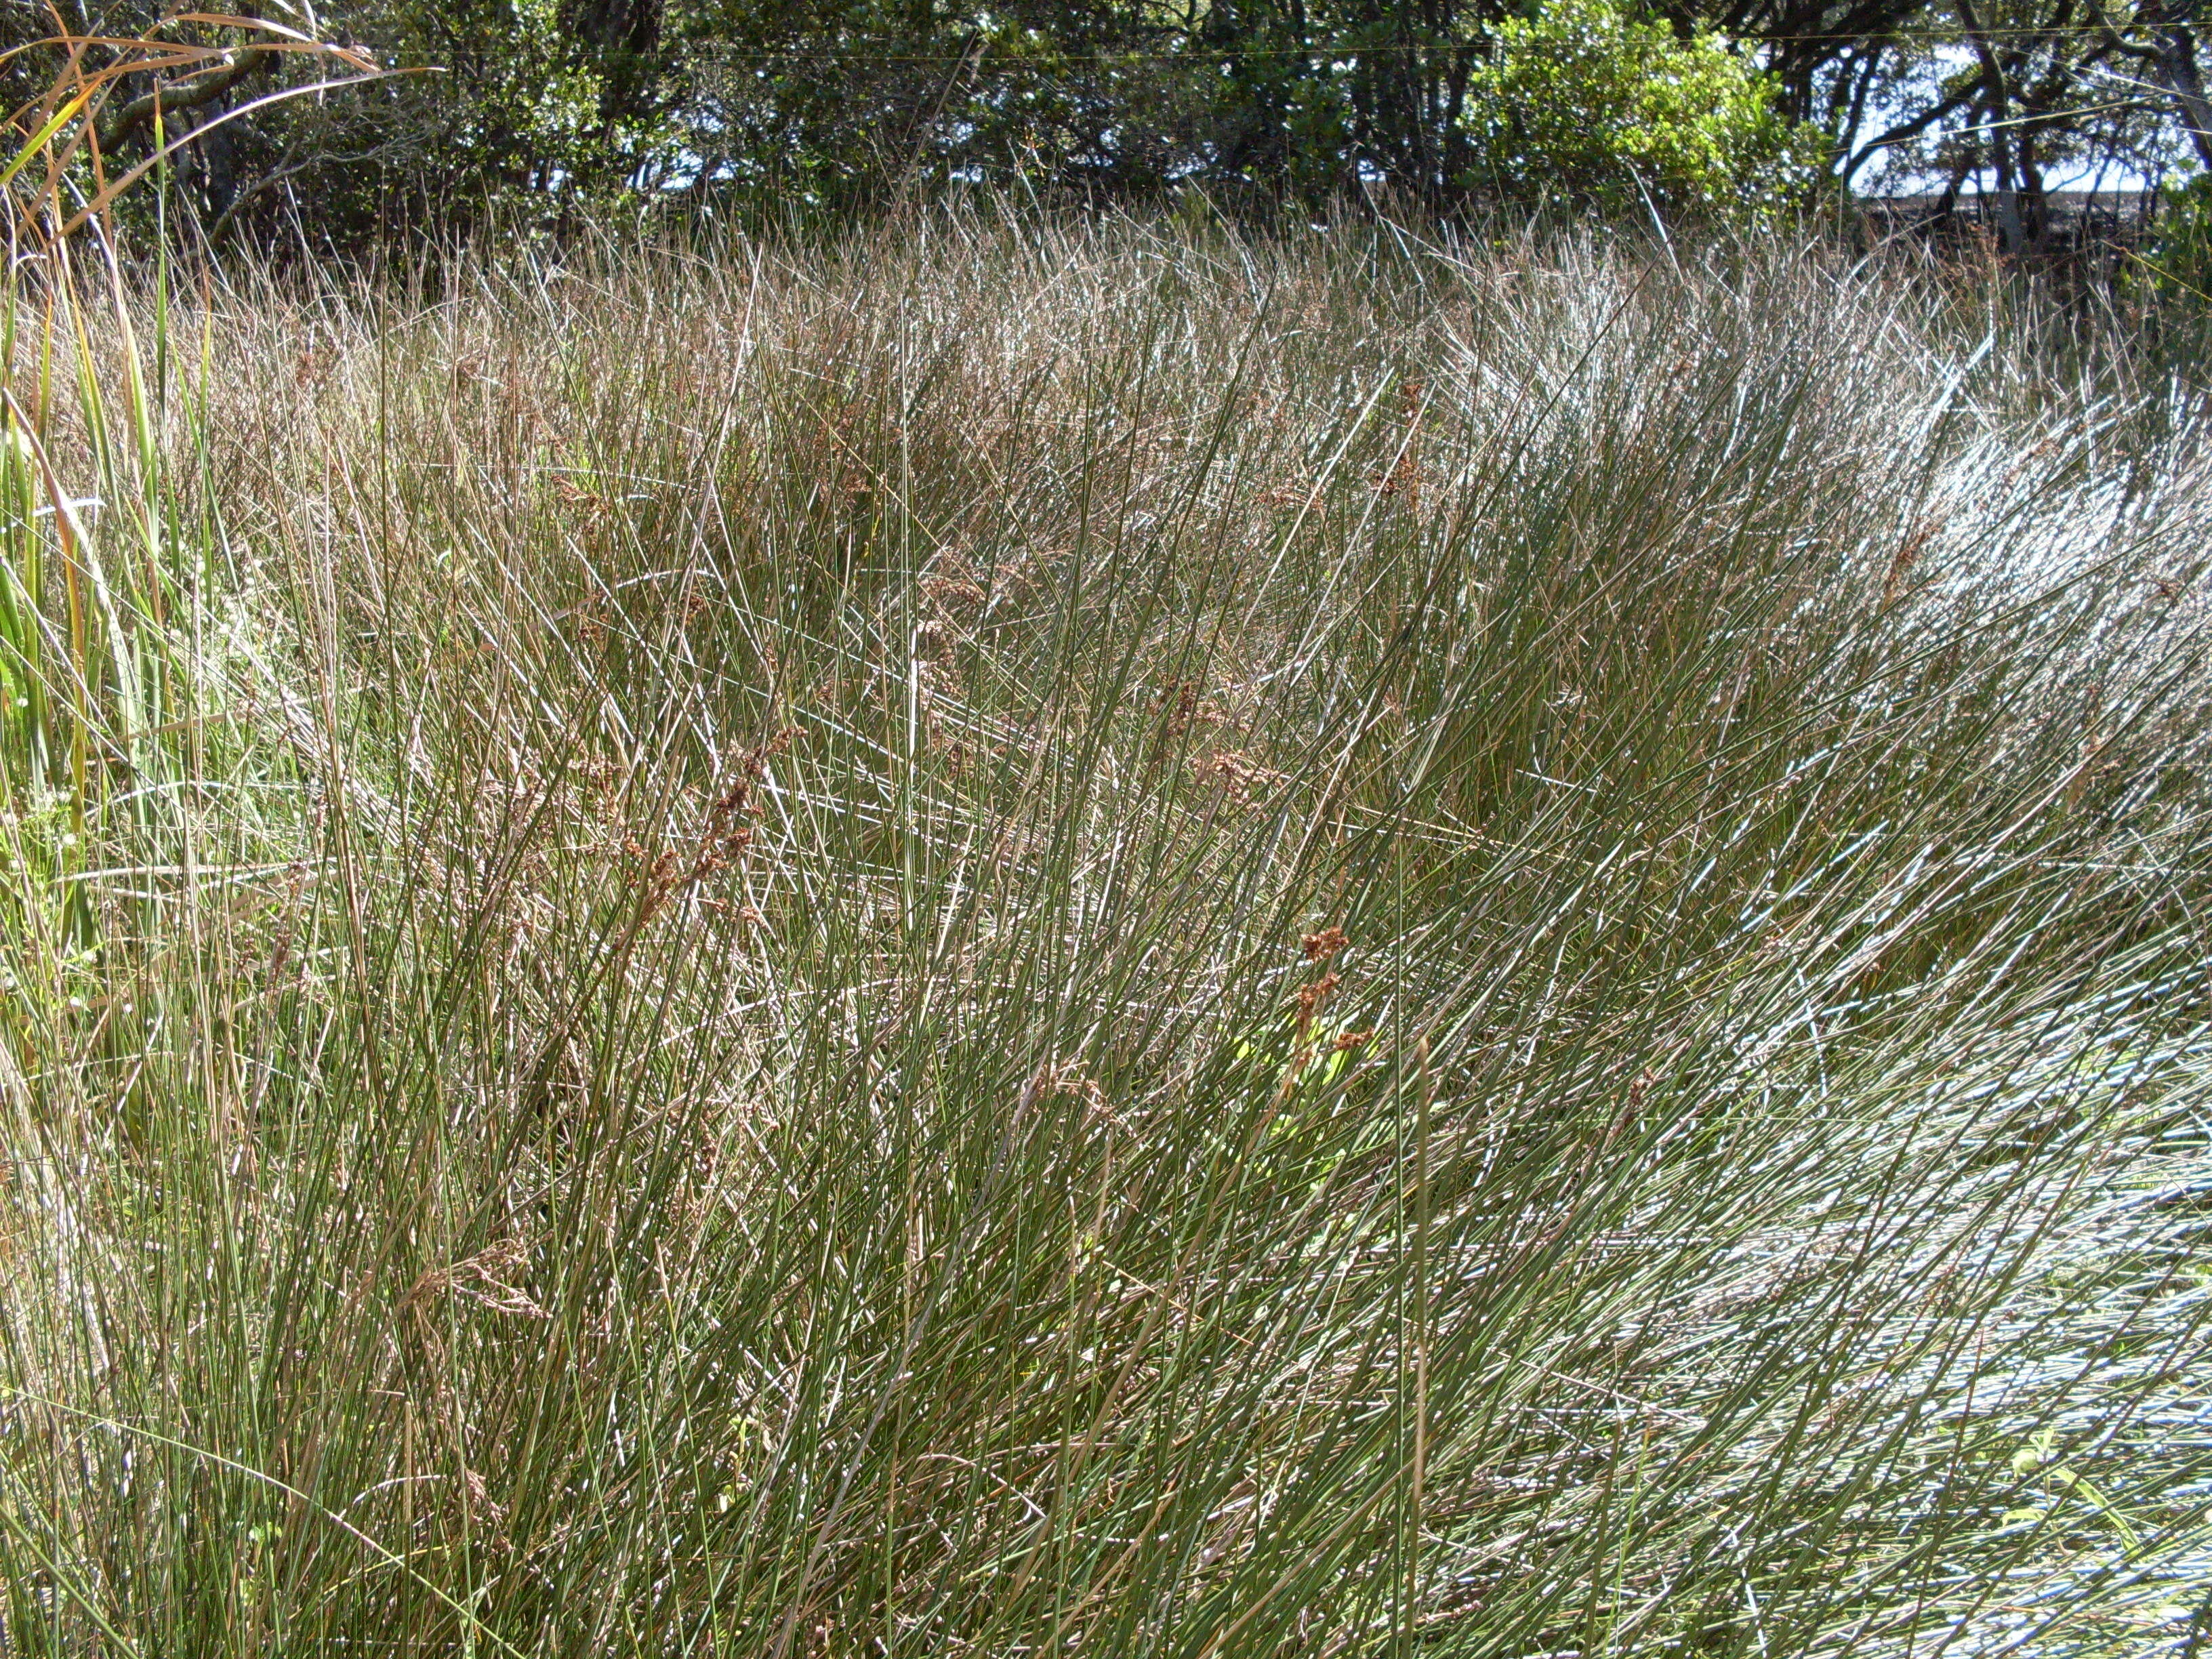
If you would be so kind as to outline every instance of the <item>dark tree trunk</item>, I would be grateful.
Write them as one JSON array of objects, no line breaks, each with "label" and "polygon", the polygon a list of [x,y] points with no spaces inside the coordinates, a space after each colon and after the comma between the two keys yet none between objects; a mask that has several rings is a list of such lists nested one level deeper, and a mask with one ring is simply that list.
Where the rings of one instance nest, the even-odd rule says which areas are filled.
[{"label": "dark tree trunk", "polygon": [[2158,77],[2173,99],[2203,167],[2212,172],[2212,100],[2208,100],[2197,58],[2195,33],[2197,0],[2183,0],[2153,15],[2154,63]]}]

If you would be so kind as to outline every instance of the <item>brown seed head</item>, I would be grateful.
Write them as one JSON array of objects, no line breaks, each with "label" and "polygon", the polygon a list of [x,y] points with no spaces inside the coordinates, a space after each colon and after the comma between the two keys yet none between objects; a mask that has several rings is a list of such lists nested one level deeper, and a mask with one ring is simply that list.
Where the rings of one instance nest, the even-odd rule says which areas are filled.
[{"label": "brown seed head", "polygon": [[1340,926],[1331,926],[1318,932],[1301,936],[1301,948],[1307,962],[1323,962],[1332,957],[1346,948],[1348,941]]},{"label": "brown seed head", "polygon": [[1333,970],[1324,974],[1321,979],[1300,988],[1297,994],[1295,1020],[1296,1028],[1301,1037],[1305,1036],[1316,1018],[1326,1005],[1340,981],[1340,976]]}]

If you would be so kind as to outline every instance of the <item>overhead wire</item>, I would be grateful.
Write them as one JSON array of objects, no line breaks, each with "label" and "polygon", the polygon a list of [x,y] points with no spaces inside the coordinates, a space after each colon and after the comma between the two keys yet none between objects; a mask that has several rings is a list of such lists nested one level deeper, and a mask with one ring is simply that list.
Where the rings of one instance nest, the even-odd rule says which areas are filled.
[{"label": "overhead wire", "polygon": [[[2119,34],[2170,26],[2136,22],[2122,25],[2074,24],[1953,29],[1778,33],[1713,32],[1739,46],[1768,46],[1863,42],[1870,45],[1965,45],[1972,38],[2013,40]],[[1304,45],[1185,47],[1152,52],[1093,48],[1088,58],[1103,67],[1124,63],[1231,62],[1254,58],[1328,58],[1342,59],[1418,55],[1479,44],[1477,36],[1424,43],[1352,44],[1319,42]],[[769,61],[797,58],[865,63],[953,66],[968,61],[972,52],[883,52],[867,49],[810,45],[783,47],[715,47],[712,55],[727,59]],[[996,55],[1002,64],[1007,57],[1003,48]],[[1060,55],[1083,58],[1080,51]]]}]

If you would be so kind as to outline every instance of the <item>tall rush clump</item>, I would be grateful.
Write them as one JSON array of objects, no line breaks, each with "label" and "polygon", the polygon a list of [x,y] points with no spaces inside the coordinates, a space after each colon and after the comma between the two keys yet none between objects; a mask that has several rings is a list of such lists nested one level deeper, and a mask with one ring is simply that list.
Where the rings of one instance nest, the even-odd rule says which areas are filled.
[{"label": "tall rush clump", "polygon": [[[48,569],[39,663],[67,635],[42,454],[111,454],[126,490],[202,532],[191,585],[109,574],[117,641],[167,629],[161,673],[42,676],[41,788],[64,789],[78,707],[91,711],[82,889],[141,893],[128,937],[10,1029],[0,1332],[0,1610],[12,1651],[829,1655],[2114,1653],[2185,1644],[2204,1553],[2204,702],[2197,409],[2161,386],[2057,382],[2033,341],[1960,337],[1942,296],[1765,245],[1730,246],[1724,274],[1566,240],[1475,252],[1392,227],[1274,237],[925,212],[854,244],[594,249],[362,276],[213,275],[167,313],[224,369],[136,448],[34,428],[18,540]],[[131,817],[141,775],[171,780],[151,827]]]},{"label": "tall rush clump", "polygon": [[[359,53],[325,48],[291,30],[222,15],[172,18],[174,38],[55,38],[59,74],[43,96],[0,125],[0,207],[8,248],[0,294],[0,1100],[7,1144],[0,1176],[14,1197],[71,1235],[106,1213],[94,1171],[109,1157],[156,1170],[179,1127],[204,1133],[205,1095],[176,1091],[149,1062],[172,1033],[221,1026],[232,1012],[199,960],[210,896],[234,878],[241,814],[211,807],[237,741],[219,573],[226,546],[204,489],[179,486],[207,455],[202,416],[212,362],[173,336],[170,252],[158,196],[148,264],[130,265],[112,210],[122,192],[159,174],[172,151],[159,105],[252,52],[293,53],[357,77],[373,68]],[[13,1328],[0,1413],[10,1442],[69,1403],[46,1396],[55,1354],[87,1358],[106,1343],[96,1280],[71,1279],[82,1262],[52,1262],[93,1304],[61,1297]],[[9,1575],[9,1604],[0,1614],[11,1644],[43,1614],[94,1613],[76,1577],[58,1565]],[[112,102],[141,94],[153,98],[151,155],[127,167],[100,155],[98,125]],[[43,1561],[45,1547],[22,1532],[21,1489],[10,1486],[3,1504],[10,1545]],[[217,33],[242,38],[242,46],[204,44]],[[36,1328],[37,1358],[15,1341]],[[154,1215],[134,1196],[118,1213]]]},{"label": "tall rush clump", "polygon": [[[184,15],[176,23],[225,26],[245,39],[233,48],[157,36],[134,40],[56,37],[62,70],[39,101],[10,115],[0,182],[9,252],[0,306],[0,780],[25,918],[47,917],[46,936],[66,953],[94,951],[104,929],[86,870],[118,811],[141,832],[173,820],[174,795],[196,770],[189,751],[201,712],[191,690],[191,661],[205,628],[205,589],[218,539],[211,521],[179,506],[170,476],[179,443],[189,465],[196,396],[172,349],[167,238],[156,234],[149,284],[125,274],[112,210],[119,194],[160,168],[171,152],[155,96],[152,155],[117,174],[103,161],[96,133],[100,115],[114,98],[140,92],[154,76],[167,96],[188,94],[195,72],[225,72],[238,55],[274,52],[329,60],[355,76],[374,69],[359,53],[324,47],[287,28],[228,17]],[[182,848],[156,841],[132,848],[148,863],[174,861]]]}]

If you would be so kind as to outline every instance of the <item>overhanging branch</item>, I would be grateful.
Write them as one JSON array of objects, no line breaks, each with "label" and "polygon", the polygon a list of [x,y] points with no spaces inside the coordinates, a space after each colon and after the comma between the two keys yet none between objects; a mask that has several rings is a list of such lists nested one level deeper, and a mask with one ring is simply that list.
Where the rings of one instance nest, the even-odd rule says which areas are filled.
[{"label": "overhanging branch", "polygon": [[112,153],[140,129],[149,126],[157,112],[167,113],[192,109],[222,95],[265,68],[273,58],[272,51],[249,46],[237,49],[228,65],[197,77],[159,85],[152,90],[129,101],[100,125],[97,134],[101,150]]}]

